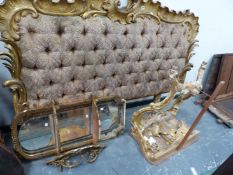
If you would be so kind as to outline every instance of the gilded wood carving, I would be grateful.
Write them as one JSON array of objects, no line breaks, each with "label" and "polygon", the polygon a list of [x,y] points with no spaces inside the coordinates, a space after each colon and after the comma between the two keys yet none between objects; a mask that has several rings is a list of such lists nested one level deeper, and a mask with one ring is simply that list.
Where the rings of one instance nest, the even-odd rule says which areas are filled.
[{"label": "gilded wood carving", "polygon": [[[176,148],[187,132],[188,132],[189,128],[183,121],[179,121],[176,117],[179,107],[181,102],[191,97],[199,94],[202,88],[201,84],[204,73],[207,63],[203,62],[199,70],[197,78],[195,82],[189,83],[183,83],[181,78],[187,71],[191,69],[192,65],[188,64],[184,67],[183,71],[179,74],[174,70],[170,70],[169,75],[173,82],[171,91],[165,99],[160,102],[152,103],[148,106],[141,109],[134,113],[132,119],[132,126],[131,133],[138,143],[146,159],[150,162],[154,164],[158,163],[166,159],[170,156],[176,152]],[[197,131],[194,131],[189,137],[187,145],[197,140]],[[175,98],[176,94],[179,97]]]}]

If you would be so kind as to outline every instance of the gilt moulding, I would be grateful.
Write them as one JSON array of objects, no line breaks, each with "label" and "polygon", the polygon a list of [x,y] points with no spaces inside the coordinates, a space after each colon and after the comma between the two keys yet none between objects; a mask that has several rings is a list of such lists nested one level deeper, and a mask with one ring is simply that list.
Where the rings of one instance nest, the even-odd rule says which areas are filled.
[{"label": "gilt moulding", "polygon": [[153,18],[158,23],[162,22],[169,23],[181,23],[188,26],[189,28],[188,36],[189,42],[192,42],[195,38],[198,32],[199,26],[198,22],[198,18],[194,14],[189,11],[179,12],[171,11],[166,7],[162,7],[160,2],[155,2],[151,0],[140,0],[136,1],[130,0],[128,1],[128,5],[124,8],[119,8],[120,0],[77,0],[71,3],[65,0],[61,0],[56,3],[46,0],[6,0],[6,2],[0,6],[0,29],[3,38],[13,40],[20,40],[19,32],[19,28],[17,24],[21,18],[30,14],[36,18],[39,12],[48,15],[73,16],[80,16],[86,18],[93,16],[106,16],[114,21],[118,21],[123,24],[135,22],[137,18]]}]

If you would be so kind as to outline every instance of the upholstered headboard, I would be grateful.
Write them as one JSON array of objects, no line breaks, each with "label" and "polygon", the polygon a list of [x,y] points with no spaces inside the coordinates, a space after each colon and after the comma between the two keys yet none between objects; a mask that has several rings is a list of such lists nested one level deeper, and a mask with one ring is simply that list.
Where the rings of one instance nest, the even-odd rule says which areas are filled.
[{"label": "upholstered headboard", "polygon": [[[74,100],[83,100],[95,97],[112,96],[116,95],[126,99],[132,99],[160,94],[169,91],[171,83],[168,77],[168,70],[172,68],[181,71],[188,62],[194,45],[194,40],[198,31],[198,18],[189,12],[177,13],[161,7],[159,3],[154,3],[151,1],[142,1],[132,2],[130,1],[126,9],[118,9],[117,1],[111,0],[106,1],[96,0],[77,1],[71,4],[64,1],[55,4],[47,0],[36,0],[32,1],[28,0],[8,0],[4,6],[0,9],[3,37],[11,54],[8,60],[11,66],[7,65],[11,72],[14,79],[5,83],[6,86],[10,86],[14,91],[14,101],[15,107],[18,112],[22,110],[26,107],[34,108],[44,106],[54,100],[60,103],[65,103]],[[13,13],[3,14],[3,10],[9,9]],[[10,16],[13,21],[7,21]],[[20,7],[19,10],[15,7]]]}]

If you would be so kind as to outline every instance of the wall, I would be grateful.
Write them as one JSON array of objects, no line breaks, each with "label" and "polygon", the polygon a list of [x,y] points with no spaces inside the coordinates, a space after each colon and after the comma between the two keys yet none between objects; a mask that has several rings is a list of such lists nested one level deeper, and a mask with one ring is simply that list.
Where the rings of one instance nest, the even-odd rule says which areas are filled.
[{"label": "wall", "polygon": [[[199,46],[195,50],[196,55],[192,58],[190,62],[194,64],[194,68],[187,74],[186,81],[192,81],[195,79],[199,66],[203,60],[209,61],[213,54],[220,53],[228,53],[233,52],[233,31],[232,33],[233,23],[232,21],[233,17],[233,0],[170,0],[161,0],[162,5],[170,7],[170,9],[179,10],[183,11],[184,10],[189,9],[197,15],[200,19],[200,31],[197,37],[199,41]],[[10,94],[8,89],[4,89],[0,86],[0,124],[9,124],[13,115],[12,104],[12,98]],[[9,74],[2,64],[0,64],[0,84],[2,84],[6,80],[10,78]],[[126,5],[126,0],[122,0],[122,5]],[[2,50],[3,47],[0,43],[0,49]]]},{"label": "wall", "polygon": [[232,33],[233,25],[232,21],[233,17],[233,0],[160,0],[162,6],[166,6],[174,10],[182,11],[188,9],[192,12],[199,17],[199,22],[200,26],[199,33],[197,37],[199,41],[199,46],[193,51],[197,54],[191,58],[190,62],[194,64],[194,68],[187,74],[186,81],[191,81],[195,80],[199,67],[202,61],[206,61],[209,62],[211,58],[214,54],[227,53],[233,53],[233,31]]}]

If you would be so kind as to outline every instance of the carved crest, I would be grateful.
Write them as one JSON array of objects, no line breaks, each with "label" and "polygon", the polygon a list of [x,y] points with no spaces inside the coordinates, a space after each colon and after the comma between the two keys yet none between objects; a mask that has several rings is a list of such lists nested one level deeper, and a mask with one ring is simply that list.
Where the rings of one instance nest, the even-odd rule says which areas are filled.
[{"label": "carved crest", "polygon": [[118,21],[123,24],[135,22],[137,18],[152,18],[158,23],[162,22],[171,23],[182,23],[189,27],[189,35],[188,37],[190,42],[194,40],[198,32],[199,25],[198,24],[198,17],[196,17],[191,13],[189,11],[181,12],[170,11],[167,7],[161,7],[161,3],[157,2],[155,4],[153,0],[139,0],[135,2],[133,0],[129,0],[127,7],[123,8],[119,8],[120,0],[76,0],[71,2],[66,0],[54,1],[50,0],[7,0],[0,8],[0,23],[1,25],[0,30],[3,34],[3,38],[11,40],[18,40],[19,38],[18,32],[19,28],[17,24],[20,20],[22,16],[23,17],[30,14],[34,17],[37,17],[39,12],[40,13],[48,15],[73,16],[80,16],[84,18],[101,15],[109,18],[114,21]]}]

